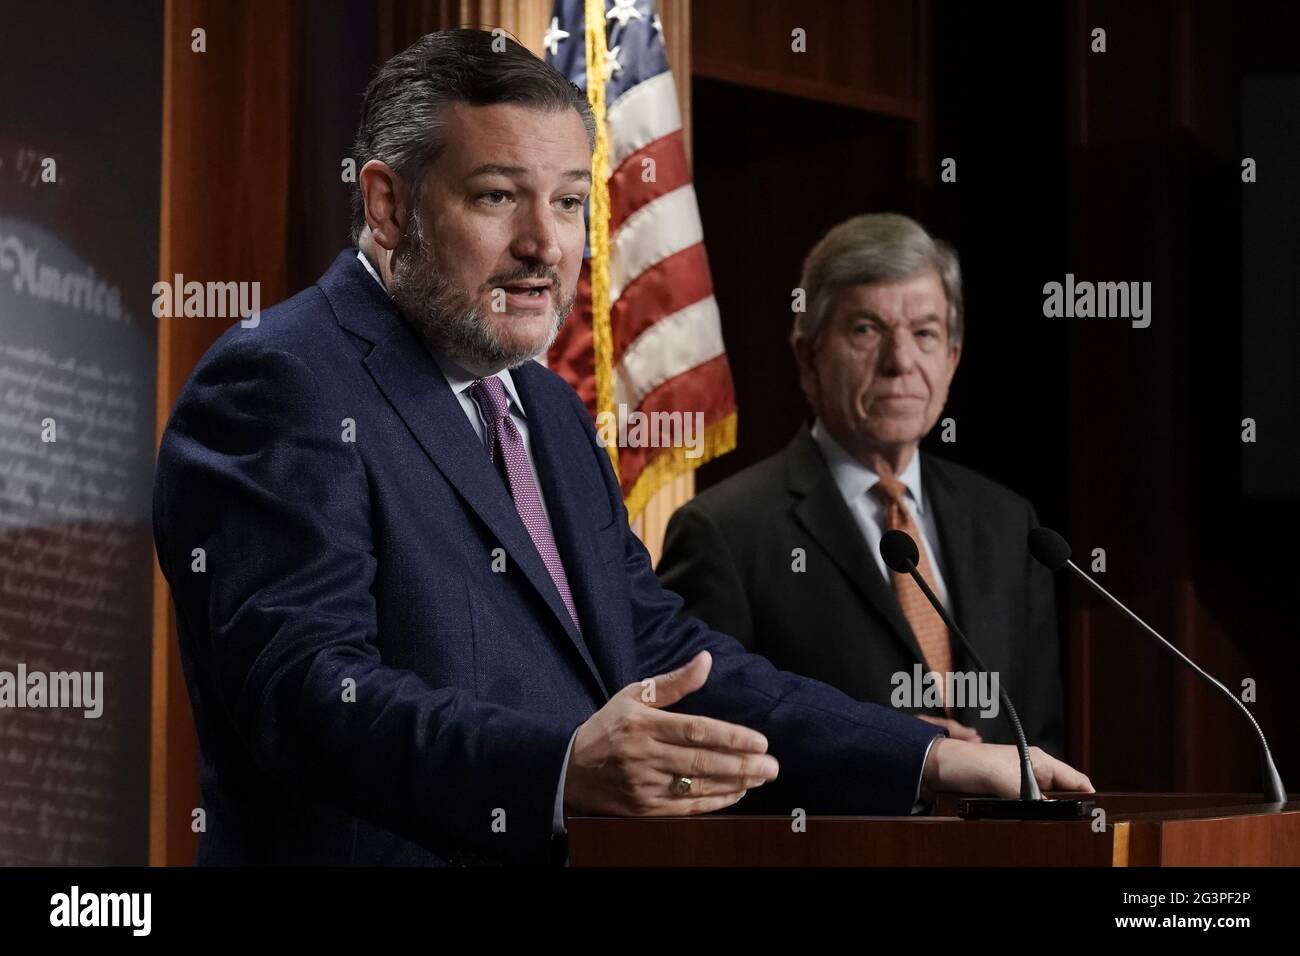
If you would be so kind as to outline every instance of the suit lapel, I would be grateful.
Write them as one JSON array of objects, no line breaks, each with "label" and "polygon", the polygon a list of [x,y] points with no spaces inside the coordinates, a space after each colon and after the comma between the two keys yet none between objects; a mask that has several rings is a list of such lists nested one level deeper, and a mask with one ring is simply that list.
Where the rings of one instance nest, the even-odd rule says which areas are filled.
[{"label": "suit lapel", "polygon": [[968,569],[975,567],[974,543],[971,526],[970,510],[962,501],[956,487],[941,470],[941,466],[927,454],[921,457],[922,483],[925,489],[927,507],[932,508],[943,563],[942,568],[950,599],[950,612],[960,625],[964,623],[972,595]]},{"label": "suit lapel", "polygon": [[[1009,638],[1004,627],[983,628],[981,623],[987,619],[985,595],[993,585],[987,549],[980,551],[979,542],[984,530],[978,525],[976,508],[963,493],[943,461],[922,454],[922,478],[928,507],[932,507],[938,535],[944,577],[949,593],[950,612],[980,655],[991,668],[998,668],[997,662],[1005,658],[1004,649]],[[967,657],[954,638],[954,653]]]},{"label": "suit lapel", "polygon": [[547,605],[602,691],[605,686],[501,479],[440,369],[415,331],[402,319],[384,292],[351,253],[343,253],[320,284],[342,326],[375,344],[362,361],[378,388],[405,423],[427,456],[489,529]]},{"label": "suit lapel", "polygon": [[597,496],[606,497],[605,486],[582,482],[583,471],[574,455],[589,455],[587,444],[571,450],[564,438],[580,426],[567,404],[545,400],[542,378],[547,373],[534,362],[528,362],[511,372],[528,419],[530,441],[554,535],[586,637],[586,645],[605,680],[601,683],[609,697],[608,687],[621,688],[625,683],[618,658],[611,653],[611,645],[601,637],[612,632],[613,622],[603,620],[608,602],[602,599],[600,584],[610,573],[594,537],[600,523],[592,517],[603,510],[580,506]]},{"label": "suit lapel", "polygon": [[920,648],[891,587],[880,574],[856,521],[849,509],[806,424],[788,448],[788,474],[790,490],[801,499],[795,506],[795,518],[829,555],[858,591],[889,625],[890,629],[918,661],[923,660]]}]

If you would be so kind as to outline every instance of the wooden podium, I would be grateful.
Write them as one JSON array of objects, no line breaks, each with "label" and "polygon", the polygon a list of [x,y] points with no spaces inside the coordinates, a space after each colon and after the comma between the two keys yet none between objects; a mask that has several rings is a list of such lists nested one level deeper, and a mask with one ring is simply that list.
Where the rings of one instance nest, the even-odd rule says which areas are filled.
[{"label": "wooden podium", "polygon": [[958,796],[942,795],[936,803],[935,815],[910,817],[807,816],[803,833],[792,830],[793,817],[728,814],[664,818],[573,817],[568,819],[570,865],[577,866],[1069,866],[1081,867],[1170,866],[1300,866],[1300,801],[1293,800],[1278,809],[1249,794],[1106,793],[1089,795],[1105,813],[1105,829],[1098,833],[1090,822],[965,821],[955,816]]}]

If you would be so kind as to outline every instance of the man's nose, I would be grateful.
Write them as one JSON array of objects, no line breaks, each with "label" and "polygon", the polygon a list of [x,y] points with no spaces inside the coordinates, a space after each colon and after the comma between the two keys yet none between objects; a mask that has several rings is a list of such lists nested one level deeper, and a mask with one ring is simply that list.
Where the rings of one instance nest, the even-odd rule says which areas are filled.
[{"label": "man's nose", "polygon": [[882,344],[879,362],[881,373],[891,375],[905,375],[915,367],[917,358],[917,347],[914,339],[908,332],[896,332],[887,336]]},{"label": "man's nose", "polygon": [[513,255],[519,260],[534,260],[550,266],[558,265],[561,257],[561,248],[556,224],[549,204],[536,204],[526,211],[521,211],[517,219],[517,226],[511,248]]}]

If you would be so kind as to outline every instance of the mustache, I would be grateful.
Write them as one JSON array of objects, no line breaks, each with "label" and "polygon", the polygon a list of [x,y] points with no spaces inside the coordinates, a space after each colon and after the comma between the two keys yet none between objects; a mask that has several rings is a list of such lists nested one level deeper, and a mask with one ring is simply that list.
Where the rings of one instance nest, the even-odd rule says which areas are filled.
[{"label": "mustache", "polygon": [[521,280],[532,279],[543,279],[549,282],[554,290],[562,289],[559,273],[555,268],[539,264],[533,265],[524,265],[507,274],[501,274],[490,277],[483,285],[482,292],[512,284]]}]

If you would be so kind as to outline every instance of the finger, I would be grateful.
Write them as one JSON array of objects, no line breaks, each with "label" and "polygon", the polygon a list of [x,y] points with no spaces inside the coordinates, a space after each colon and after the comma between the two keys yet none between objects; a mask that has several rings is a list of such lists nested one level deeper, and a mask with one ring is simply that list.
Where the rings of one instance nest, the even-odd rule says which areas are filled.
[{"label": "finger", "polygon": [[671,706],[703,686],[711,669],[712,658],[708,651],[701,651],[684,665],[670,672],[632,684],[626,690],[651,707],[660,708]]},{"label": "finger", "polygon": [[1035,747],[1030,749],[1030,755],[1036,778],[1043,789],[1077,792],[1095,792],[1087,776],[1070,766]]},{"label": "finger", "polygon": [[[655,776],[660,779],[653,787],[653,794],[674,802],[700,797],[722,796],[739,793],[761,785],[762,780],[752,786],[746,784],[743,779],[732,777],[710,777],[694,776],[684,773],[662,773]],[[691,786],[687,794],[678,794],[672,789],[679,776],[691,780]]]},{"label": "finger", "polygon": [[667,816],[694,815],[712,812],[733,805],[746,795],[744,790],[715,796],[673,798],[651,809],[647,815],[654,816]]},{"label": "finger", "polygon": [[1071,766],[1060,761],[1052,760],[1052,779],[1049,785],[1050,789],[1059,791],[1082,792],[1095,792],[1093,787],[1088,777]]},{"label": "finger", "polygon": [[700,715],[661,712],[654,715],[651,731],[653,738],[667,744],[745,754],[766,752],[768,741],[763,734],[743,726]]},{"label": "finger", "polygon": [[673,745],[658,745],[652,750],[650,758],[655,765],[667,773],[696,778],[730,779],[740,781],[753,781],[752,785],[757,786],[776,778],[779,772],[779,764],[775,758],[767,754],[737,754],[700,748],[681,747]]}]

